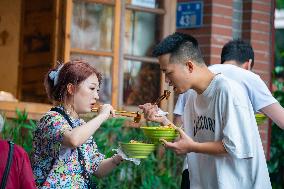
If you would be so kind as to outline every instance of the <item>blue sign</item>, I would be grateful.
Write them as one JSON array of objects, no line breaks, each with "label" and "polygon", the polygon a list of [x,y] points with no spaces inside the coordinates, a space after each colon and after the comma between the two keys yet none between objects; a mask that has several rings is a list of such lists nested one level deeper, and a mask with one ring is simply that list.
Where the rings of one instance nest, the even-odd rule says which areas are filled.
[{"label": "blue sign", "polygon": [[177,4],[176,19],[176,28],[179,29],[190,28],[194,28],[201,27],[203,23],[203,1],[195,1],[191,2],[185,2],[179,3]]}]

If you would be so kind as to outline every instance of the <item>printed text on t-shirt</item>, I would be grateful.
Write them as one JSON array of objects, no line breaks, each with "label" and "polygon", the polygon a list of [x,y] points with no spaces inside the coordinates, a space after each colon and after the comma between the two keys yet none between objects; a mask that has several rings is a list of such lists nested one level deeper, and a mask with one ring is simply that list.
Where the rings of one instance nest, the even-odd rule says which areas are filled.
[{"label": "printed text on t-shirt", "polygon": [[203,130],[208,130],[214,132],[215,132],[215,119],[211,119],[210,117],[202,116],[197,116],[197,119],[194,120],[194,136],[196,135],[198,131]]}]

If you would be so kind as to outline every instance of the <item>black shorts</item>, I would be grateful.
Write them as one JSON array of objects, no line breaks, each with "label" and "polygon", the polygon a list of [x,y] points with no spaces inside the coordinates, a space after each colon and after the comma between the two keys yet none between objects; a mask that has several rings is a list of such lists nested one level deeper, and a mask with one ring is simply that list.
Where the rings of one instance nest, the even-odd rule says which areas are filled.
[{"label": "black shorts", "polygon": [[182,174],[181,189],[190,189],[190,186],[189,173],[188,169],[185,169]]}]

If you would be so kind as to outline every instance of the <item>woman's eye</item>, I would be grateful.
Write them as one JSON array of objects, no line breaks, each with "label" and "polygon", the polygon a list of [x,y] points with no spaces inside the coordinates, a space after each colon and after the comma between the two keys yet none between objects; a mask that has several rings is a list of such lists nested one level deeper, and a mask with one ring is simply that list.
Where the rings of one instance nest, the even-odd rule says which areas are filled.
[{"label": "woman's eye", "polygon": [[168,72],[164,74],[169,75],[173,72]]},{"label": "woman's eye", "polygon": [[90,88],[91,90],[95,90],[95,88]]}]

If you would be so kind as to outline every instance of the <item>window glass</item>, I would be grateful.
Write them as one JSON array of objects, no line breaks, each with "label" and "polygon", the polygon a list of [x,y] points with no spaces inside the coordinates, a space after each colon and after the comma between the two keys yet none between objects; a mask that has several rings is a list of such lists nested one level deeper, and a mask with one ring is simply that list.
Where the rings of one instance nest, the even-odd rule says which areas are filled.
[{"label": "window glass", "polygon": [[160,4],[161,4],[160,1],[162,0],[124,0],[125,3],[128,4],[136,6],[138,6],[146,8],[159,8]]},{"label": "window glass", "polygon": [[133,11],[127,10],[125,16],[125,25],[124,48],[124,53],[127,54],[139,56],[151,56],[151,52],[153,47],[157,42],[156,37],[157,39],[157,34],[159,33],[156,22],[159,16],[152,13]]},{"label": "window glass", "polygon": [[160,91],[160,72],[158,64],[150,63],[145,63],[136,61],[124,60],[124,76],[123,95],[123,99],[124,105],[138,105],[153,101],[159,97]]},{"label": "window glass", "polygon": [[114,12],[113,7],[105,5],[93,3],[88,3],[84,2],[74,1],[73,10],[72,20],[71,35],[71,48],[78,48],[88,50],[106,51],[110,52],[112,49],[112,34],[114,22],[113,23]]},{"label": "window glass", "polygon": [[232,34],[233,39],[240,39],[242,34],[242,23],[243,7],[243,1],[241,0],[233,0],[233,4],[232,27]]}]

